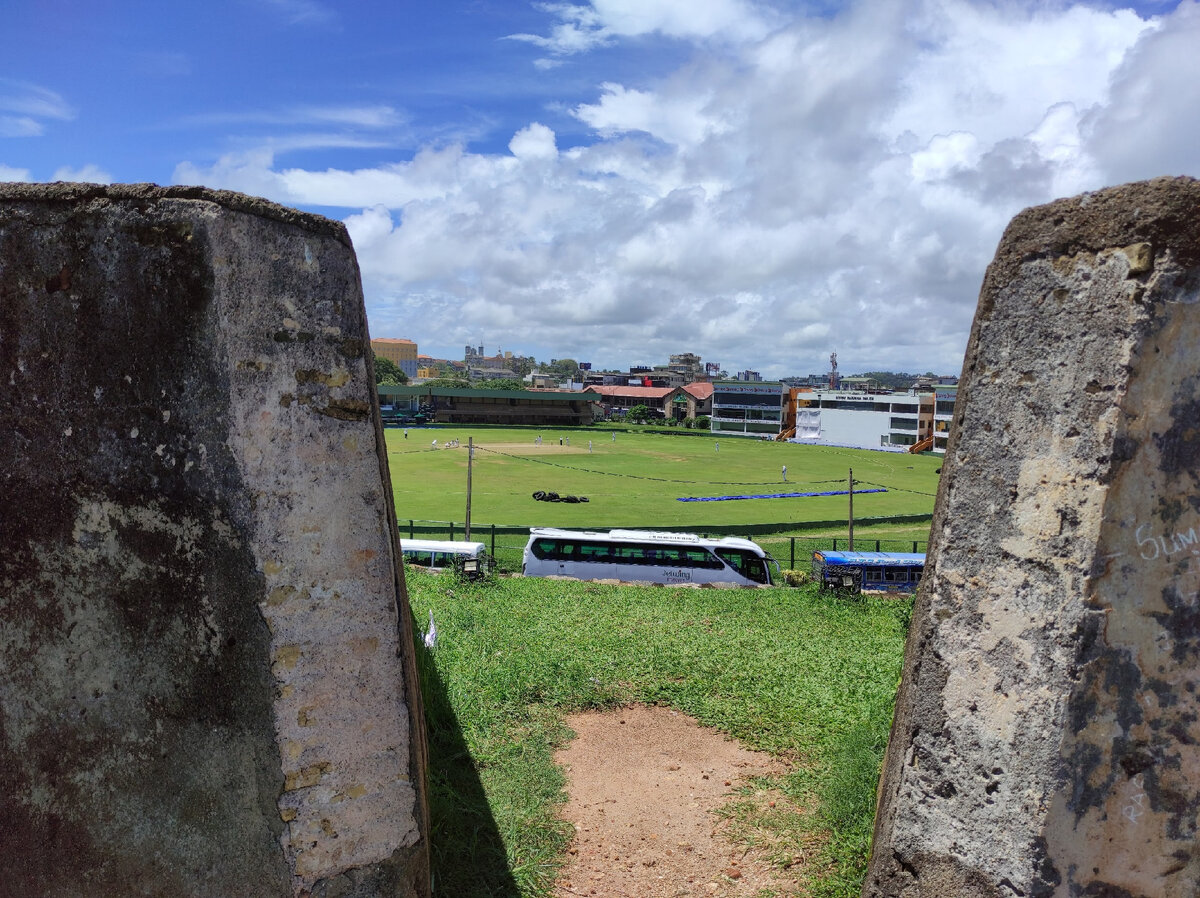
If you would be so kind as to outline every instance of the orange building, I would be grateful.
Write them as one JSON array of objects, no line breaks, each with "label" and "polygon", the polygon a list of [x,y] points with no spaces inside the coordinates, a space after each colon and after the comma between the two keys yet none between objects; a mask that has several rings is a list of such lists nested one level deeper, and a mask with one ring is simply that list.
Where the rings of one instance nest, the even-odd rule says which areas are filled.
[{"label": "orange building", "polygon": [[407,339],[385,338],[376,338],[371,340],[372,351],[377,357],[386,359],[397,365],[410,379],[417,376],[418,358],[417,344],[413,341]]}]

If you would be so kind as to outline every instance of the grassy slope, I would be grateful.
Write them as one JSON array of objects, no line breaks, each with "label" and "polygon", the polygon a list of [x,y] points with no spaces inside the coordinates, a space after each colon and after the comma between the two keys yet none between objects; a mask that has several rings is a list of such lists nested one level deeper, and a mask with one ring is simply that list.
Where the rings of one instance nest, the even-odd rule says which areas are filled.
[{"label": "grassy slope", "polygon": [[552,762],[553,749],[566,738],[561,715],[573,710],[634,701],[669,704],[753,746],[794,761],[794,773],[773,785],[802,806],[818,805],[817,816],[773,814],[775,851],[782,859],[804,854],[815,829],[824,854],[805,863],[822,870],[811,894],[846,896],[856,894],[866,856],[879,762],[889,724],[910,604],[905,600],[839,601],[809,589],[711,590],[617,587],[575,582],[513,578],[482,585],[460,585],[448,577],[409,572],[409,585],[415,616],[423,622],[432,608],[437,618],[440,639],[435,653],[421,658],[430,725],[435,865],[441,895],[545,896],[568,837],[556,815],[563,780]]},{"label": "grassy slope", "polygon": [[[743,591],[671,590],[512,579],[481,588],[410,573],[414,609],[420,622],[434,609],[442,636],[434,661],[422,659],[431,730],[435,860],[441,895],[543,896],[567,839],[555,816],[563,782],[550,757],[563,738],[562,715],[571,710],[632,700],[667,703],[755,746],[797,761],[796,772],[777,785],[804,807],[817,795],[817,814],[770,825],[780,858],[804,854],[815,830],[824,849],[812,895],[857,895],[874,808],[874,788],[890,718],[909,602],[869,600],[852,606],[803,590]],[[717,453],[712,436],[618,430],[615,443],[606,429],[448,428],[388,430],[389,460],[402,530],[406,519],[463,521],[466,499],[466,443],[471,436],[479,447],[473,467],[472,518],[475,523],[602,528],[617,526],[684,528],[712,534],[737,533],[740,525],[776,523],[781,533],[845,535],[844,523],[815,530],[798,526],[809,521],[845,521],[847,497],[682,503],[676,497],[843,489],[850,466],[860,489],[882,484],[891,492],[856,496],[855,517],[931,513],[940,458],[724,438]],[[855,530],[864,539],[927,539],[927,526],[884,524]],[[586,505],[535,502],[529,494],[538,489],[590,497]],[[787,564],[787,538],[758,536],[756,540]],[[521,539],[509,538],[501,557],[519,564]],[[459,450],[430,450],[433,438],[462,442]],[[780,481],[780,465],[790,469],[787,488]]]},{"label": "grassy slope", "polygon": [[[477,523],[575,527],[651,526],[734,533],[741,524],[778,523],[783,529],[796,522],[846,519],[846,496],[713,502],[678,502],[678,497],[846,489],[848,468],[853,467],[859,490],[884,485],[890,492],[855,496],[856,518],[931,512],[941,460],[937,457],[806,446],[735,438],[715,440],[707,436],[619,431],[613,443],[610,432],[595,429],[549,430],[471,427],[411,429],[407,441],[399,429],[387,430],[389,459],[399,518],[461,522],[465,518],[467,441],[473,436],[478,447],[472,471],[472,520]],[[574,505],[533,501],[531,494],[538,489],[589,497],[589,503]],[[457,437],[462,449],[432,451],[430,441],[436,437],[440,445]],[[781,484],[780,466],[787,465],[789,484]],[[539,431],[545,440],[540,450],[532,445]],[[572,445],[559,447],[558,439],[569,435]]]}]

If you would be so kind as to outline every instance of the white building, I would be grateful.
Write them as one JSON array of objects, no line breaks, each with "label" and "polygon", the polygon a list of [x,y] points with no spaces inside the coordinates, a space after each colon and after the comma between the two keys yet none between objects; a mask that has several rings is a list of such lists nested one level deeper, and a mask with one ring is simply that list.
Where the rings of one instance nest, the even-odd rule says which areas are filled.
[{"label": "white building", "polygon": [[944,453],[953,411],[953,393],[947,393],[948,399],[942,399],[942,394],[890,394],[841,391],[819,391],[796,394],[796,432],[791,442],[896,451],[906,451],[917,443],[926,443],[924,450]]}]

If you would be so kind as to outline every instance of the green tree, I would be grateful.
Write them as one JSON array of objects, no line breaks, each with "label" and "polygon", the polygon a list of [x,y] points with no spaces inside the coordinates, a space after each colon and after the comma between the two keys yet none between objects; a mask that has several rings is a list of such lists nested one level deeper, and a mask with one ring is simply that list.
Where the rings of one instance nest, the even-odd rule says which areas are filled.
[{"label": "green tree", "polygon": [[543,369],[562,377],[574,377],[578,372],[578,364],[576,360],[568,358],[553,360],[549,366],[543,365]]},{"label": "green tree", "polygon": [[493,379],[495,380],[484,381],[477,385],[480,389],[486,389],[502,391],[512,391],[525,389],[525,385],[520,381],[512,379]]},{"label": "green tree", "polygon": [[537,361],[532,357],[527,357],[523,356],[514,358],[509,366],[514,372],[522,377],[526,376],[533,372],[537,367]]},{"label": "green tree", "polygon": [[425,381],[422,386],[454,388],[471,388],[471,382],[465,378],[454,376],[441,376]]},{"label": "green tree", "polygon": [[400,385],[407,384],[409,380],[408,376],[393,362],[385,358],[375,355],[374,360],[375,377],[377,385]]},{"label": "green tree", "polygon": [[643,404],[638,404],[629,409],[626,415],[626,420],[635,423],[645,423],[650,417],[650,408]]}]

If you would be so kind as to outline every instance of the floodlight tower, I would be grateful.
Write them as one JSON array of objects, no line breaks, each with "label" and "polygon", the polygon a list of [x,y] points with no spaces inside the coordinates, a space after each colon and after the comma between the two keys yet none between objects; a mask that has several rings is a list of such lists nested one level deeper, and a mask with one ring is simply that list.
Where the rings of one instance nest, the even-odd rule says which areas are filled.
[{"label": "floodlight tower", "polygon": [[833,352],[830,357],[831,369],[829,377],[829,386],[831,390],[837,390],[839,387],[840,379],[838,374],[837,353]]}]

